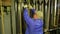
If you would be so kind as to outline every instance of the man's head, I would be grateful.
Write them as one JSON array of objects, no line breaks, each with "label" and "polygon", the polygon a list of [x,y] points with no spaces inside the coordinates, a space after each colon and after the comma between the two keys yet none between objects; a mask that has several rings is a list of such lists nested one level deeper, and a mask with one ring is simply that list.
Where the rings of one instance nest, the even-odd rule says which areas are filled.
[{"label": "man's head", "polygon": [[33,15],[34,20],[35,19],[38,19],[43,18],[43,12],[41,11],[36,11]]}]

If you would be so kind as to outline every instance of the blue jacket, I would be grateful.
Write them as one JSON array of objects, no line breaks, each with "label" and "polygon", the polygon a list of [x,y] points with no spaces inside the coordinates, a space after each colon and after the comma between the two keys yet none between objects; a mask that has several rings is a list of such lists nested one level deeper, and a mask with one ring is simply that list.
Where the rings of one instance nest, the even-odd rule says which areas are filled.
[{"label": "blue jacket", "polygon": [[[28,15],[28,11],[25,7],[24,11],[24,15],[23,15],[26,22],[27,26],[25,34],[43,34],[43,20],[41,19],[33,19]],[[32,13],[33,12],[36,10],[32,9]]]}]

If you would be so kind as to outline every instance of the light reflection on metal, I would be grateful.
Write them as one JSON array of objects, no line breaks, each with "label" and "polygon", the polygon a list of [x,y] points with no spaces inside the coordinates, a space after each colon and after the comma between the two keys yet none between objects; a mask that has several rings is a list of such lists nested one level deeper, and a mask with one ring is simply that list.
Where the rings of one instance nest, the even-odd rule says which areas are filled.
[{"label": "light reflection on metal", "polygon": [[57,0],[55,0],[55,7],[54,18],[54,26],[56,26],[57,25],[56,20],[57,8]]}]

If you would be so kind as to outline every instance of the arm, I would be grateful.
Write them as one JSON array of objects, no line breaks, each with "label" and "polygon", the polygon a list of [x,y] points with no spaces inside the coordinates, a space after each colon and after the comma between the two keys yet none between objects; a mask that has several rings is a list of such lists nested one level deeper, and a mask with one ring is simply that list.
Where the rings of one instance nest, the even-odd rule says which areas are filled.
[{"label": "arm", "polygon": [[30,9],[30,16],[32,19],[35,12],[35,9]]},{"label": "arm", "polygon": [[29,14],[28,16],[28,11],[26,7],[24,10],[24,15],[23,15],[25,20],[27,24],[29,24],[33,22],[32,18],[30,18]]},{"label": "arm", "polygon": [[31,9],[32,13],[35,13],[35,9]]}]

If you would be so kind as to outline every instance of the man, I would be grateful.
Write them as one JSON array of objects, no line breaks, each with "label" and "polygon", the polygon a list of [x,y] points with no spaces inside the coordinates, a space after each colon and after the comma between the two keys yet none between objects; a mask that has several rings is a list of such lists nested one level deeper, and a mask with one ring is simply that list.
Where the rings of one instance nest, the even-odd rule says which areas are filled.
[{"label": "man", "polygon": [[33,6],[29,6],[29,7],[32,11],[33,13],[34,11],[33,17],[32,19],[28,14],[27,4],[26,6],[25,4],[24,9],[24,15],[23,15],[26,22],[27,26],[25,34],[43,34],[43,18],[42,20],[43,16],[43,13],[40,11],[35,11],[36,10],[31,7]]}]

